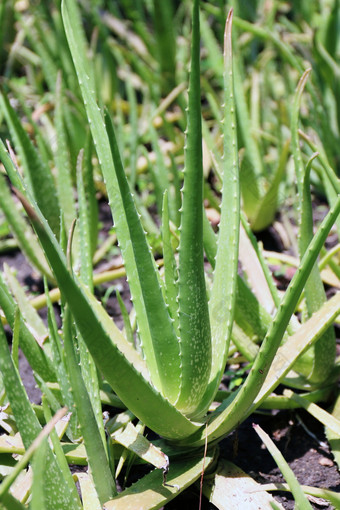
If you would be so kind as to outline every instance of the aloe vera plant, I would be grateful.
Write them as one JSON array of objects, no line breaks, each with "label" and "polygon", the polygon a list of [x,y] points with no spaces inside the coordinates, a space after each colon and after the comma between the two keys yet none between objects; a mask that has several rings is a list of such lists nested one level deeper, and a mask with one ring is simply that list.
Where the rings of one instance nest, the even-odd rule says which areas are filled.
[{"label": "aloe vera plant", "polygon": [[[60,435],[66,431],[69,443],[52,436],[54,455],[49,446],[43,445],[54,464],[46,479],[46,509],[79,508],[81,504],[73,490],[68,501],[64,502],[61,496],[72,484],[66,465],[74,448],[73,461],[89,463],[91,479],[77,478],[83,488],[83,508],[133,508],[138,498],[138,507],[147,510],[159,508],[196,480],[204,469],[213,469],[218,453],[216,444],[262,404],[289,373],[298,357],[319,340],[340,311],[339,294],[328,301],[294,333],[289,322],[328,233],[340,212],[340,197],[336,201],[306,248],[300,264],[282,300],[276,296],[274,318],[266,316],[261,325],[266,332],[260,347],[238,334],[234,325],[240,323],[242,297],[249,296],[248,288],[238,275],[238,258],[240,211],[237,132],[233,76],[231,33],[232,11],[228,15],[224,37],[224,78],[222,188],[219,229],[216,236],[206,219],[203,205],[202,127],[201,120],[199,1],[193,0],[191,57],[183,186],[180,219],[178,256],[173,250],[167,191],[163,195],[162,239],[163,243],[164,279],[160,274],[153,258],[123,166],[113,123],[109,111],[102,112],[98,105],[91,68],[85,58],[86,45],[76,1],[63,0],[62,15],[68,44],[76,72],[92,138],[105,184],[136,315],[138,349],[133,342],[132,328],[127,328],[125,337],[92,293],[90,221],[86,213],[81,157],[78,161],[77,179],[79,212],[80,275],[72,264],[72,251],[78,252],[72,226],[70,233],[64,228],[75,208],[68,207],[67,221],[63,204],[59,204],[63,217],[59,227],[42,210],[47,204],[37,203],[33,187],[18,175],[5,149],[1,148],[2,161],[33,226],[54,276],[44,267],[45,276],[56,281],[60,290],[63,318],[61,334],[54,323],[51,303],[48,297],[49,325],[47,332],[55,368],[49,366],[50,373],[42,373],[41,360],[46,354],[42,348],[37,349],[27,323],[27,305],[22,305],[20,314],[5,284],[1,283],[2,306],[15,335],[21,334],[44,395],[43,410],[45,422],[50,422],[50,408],[57,411],[59,403],[48,382],[58,382],[58,391],[74,413]],[[26,450],[40,430],[36,417],[24,395],[3,336],[1,346],[5,361],[1,364],[4,386]],[[130,488],[117,495],[114,482],[114,460],[118,444],[158,468]],[[218,390],[230,351],[231,340],[240,346],[253,362],[248,377],[236,393],[223,395],[218,409],[211,411],[211,404],[218,399]],[[100,412],[100,381],[96,369],[109,385],[113,402],[128,410],[104,424]],[[153,445],[140,433],[145,425],[162,437],[161,443]],[[18,148],[36,164],[36,157],[24,136]],[[51,498],[52,473],[57,473],[59,485],[58,499]],[[206,278],[204,250],[213,269],[212,279]],[[7,100],[3,104],[9,119],[20,132]],[[43,455],[37,451],[33,465],[40,474]],[[78,424],[84,441],[85,453],[74,446],[80,440]],[[0,501],[9,508],[7,496],[0,493]],[[136,427],[131,422],[135,416],[140,422]],[[72,395],[67,395],[68,383],[72,388]],[[21,238],[23,226],[19,223],[18,231]],[[24,421],[22,408],[28,417]]]}]

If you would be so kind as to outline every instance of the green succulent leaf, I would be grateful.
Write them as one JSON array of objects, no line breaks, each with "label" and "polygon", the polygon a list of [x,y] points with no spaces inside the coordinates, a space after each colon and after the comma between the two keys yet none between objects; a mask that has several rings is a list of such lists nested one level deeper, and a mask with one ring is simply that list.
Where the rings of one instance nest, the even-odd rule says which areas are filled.
[{"label": "green succulent leaf", "polygon": [[195,415],[209,379],[211,363],[211,338],[208,307],[205,283],[203,248],[203,182],[202,145],[200,79],[200,46],[199,23],[199,1],[195,0],[193,6],[191,64],[189,83],[189,100],[187,120],[187,129],[182,210],[180,232],[179,259],[179,326],[181,371],[180,382],[181,388],[179,397],[176,403],[176,407],[189,415]]},{"label": "green succulent leaf", "polygon": [[240,201],[238,167],[238,154],[236,128],[236,121],[233,80],[232,63],[231,29],[232,25],[232,11],[230,11],[226,23],[224,39],[224,102],[224,165],[221,213],[213,278],[213,284],[209,306],[212,337],[212,360],[209,384],[201,403],[208,407],[218,388],[224,371],[228,353],[234,314],[238,264],[238,255],[240,212]]},{"label": "green succulent leaf", "polygon": [[[70,0],[65,0],[62,4],[63,18],[67,37],[74,62],[88,117],[95,146],[106,184],[108,194],[118,239],[125,265],[130,288],[136,311],[138,326],[144,353],[148,363],[153,384],[162,391],[172,402],[177,399],[179,390],[178,385],[180,360],[177,338],[160,289],[158,276],[154,261],[147,243],[122,165],[118,147],[112,123],[110,117],[106,114],[105,123],[98,108],[94,92],[91,86],[91,80],[87,73],[87,68],[84,57],[79,50],[78,41],[84,39],[75,3]],[[72,11],[72,23],[70,16]]]},{"label": "green succulent leaf", "polygon": [[[20,315],[19,319],[20,325],[20,346],[32,369],[46,381],[55,381],[56,377],[54,369],[51,361],[42,348],[37,342],[33,335]],[[5,282],[1,273],[0,274],[0,305],[11,328],[14,329],[17,305],[12,296]]]},{"label": "green succulent leaf", "polygon": [[39,156],[34,146],[28,136],[10,103],[6,94],[0,92],[0,105],[5,115],[18,151],[21,158],[24,169],[24,178],[36,201],[50,225],[55,234],[59,235],[60,219],[60,209],[53,177],[50,169]]},{"label": "green succulent leaf", "polygon": [[[316,155],[312,156],[305,169],[302,159],[302,154],[299,146],[298,123],[299,109],[303,91],[310,73],[310,69],[307,69],[300,79],[295,96],[291,122],[292,138],[292,147],[297,181],[299,208],[299,253],[301,258],[304,255],[313,236],[313,216],[309,177],[311,168],[311,164]],[[330,371],[334,365],[336,353],[336,341],[334,329],[332,327],[326,331],[313,348],[313,366],[309,376],[310,382],[322,382],[326,380]],[[320,308],[326,299],[326,296],[323,284],[317,264],[315,264],[306,283],[305,290],[305,296],[308,316]]]},{"label": "green succulent leaf", "polygon": [[[12,362],[3,326],[0,323],[0,368],[7,395],[21,435],[25,448],[28,449],[30,445],[38,435],[41,430],[41,427],[31,405],[18,373]],[[68,489],[67,484],[63,477],[59,466],[49,446],[46,455],[46,465],[44,491],[45,494],[46,506],[52,510],[80,509],[80,503],[79,499],[75,499]]]},{"label": "green succulent leaf", "polygon": [[[65,257],[48,225],[38,210],[34,211],[27,201],[23,202],[52,267],[62,293],[69,306],[76,324],[97,366],[117,394],[129,409],[144,423],[161,435],[172,439],[187,437],[197,430],[201,426],[190,421],[181,413],[152,385],[146,365],[132,345],[125,339],[117,327],[101,305],[89,291],[69,273]],[[129,386],[125,383],[129,379]]]},{"label": "green succulent leaf", "polygon": [[203,468],[207,469],[212,466],[215,459],[215,452],[211,451],[203,458],[200,456],[196,457],[192,455],[182,460],[172,462],[166,480],[166,484],[164,484],[163,476],[161,471],[157,469],[153,471],[141,479],[136,483],[124,491],[112,500],[104,503],[104,510],[134,510],[137,508],[140,510],[156,510],[162,507],[166,503],[170,501],[174,498],[187,487],[200,477]]}]

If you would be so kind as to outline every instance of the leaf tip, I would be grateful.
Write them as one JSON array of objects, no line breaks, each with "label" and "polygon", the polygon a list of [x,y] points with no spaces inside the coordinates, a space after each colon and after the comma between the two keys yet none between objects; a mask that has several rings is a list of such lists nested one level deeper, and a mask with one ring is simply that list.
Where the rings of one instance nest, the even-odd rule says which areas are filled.
[{"label": "leaf tip", "polygon": [[225,26],[224,37],[224,56],[226,59],[226,56],[231,57],[231,34],[232,26],[233,12],[233,8],[231,8],[228,13]]},{"label": "leaf tip", "polygon": [[35,211],[31,204],[30,204],[28,200],[23,193],[13,186],[12,188],[15,194],[22,204],[28,216],[32,222],[38,223],[40,222],[38,216]]}]

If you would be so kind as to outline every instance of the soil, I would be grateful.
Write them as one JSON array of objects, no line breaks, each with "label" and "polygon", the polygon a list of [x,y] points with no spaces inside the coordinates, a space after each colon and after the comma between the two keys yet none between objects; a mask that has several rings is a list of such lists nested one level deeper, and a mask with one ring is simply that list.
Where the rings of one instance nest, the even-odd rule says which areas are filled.
[{"label": "soil", "polygon": [[[262,444],[252,427],[252,423],[258,423],[269,434],[281,451],[301,484],[317,487],[329,488],[340,493],[340,476],[326,440],[322,425],[312,417],[304,411],[280,411],[253,415],[228,437],[220,443],[220,456],[233,462],[261,484],[285,481],[271,456]],[[5,263],[16,269],[18,279],[32,293],[42,292],[42,283],[39,277],[31,268],[19,250],[0,256],[0,271]],[[199,509],[199,492],[194,485],[185,491],[171,502],[166,505],[166,510]],[[40,402],[40,392],[37,388],[30,367],[21,352],[20,357],[20,372],[29,397],[35,404]],[[285,509],[290,510],[294,509],[294,501],[289,493],[276,493],[275,498]],[[120,310],[115,297],[111,296],[108,300],[108,308],[109,312],[121,326]],[[129,309],[130,305],[128,288],[124,279],[114,281]],[[324,501],[311,502],[313,508],[326,510],[333,508]],[[273,238],[273,231],[261,236],[267,245],[267,235],[270,243],[275,243],[277,248],[277,239]],[[216,507],[203,498],[201,509],[212,510]],[[41,312],[43,319],[45,313]],[[105,217],[105,212],[100,214]],[[101,292],[106,291],[102,287]]]}]

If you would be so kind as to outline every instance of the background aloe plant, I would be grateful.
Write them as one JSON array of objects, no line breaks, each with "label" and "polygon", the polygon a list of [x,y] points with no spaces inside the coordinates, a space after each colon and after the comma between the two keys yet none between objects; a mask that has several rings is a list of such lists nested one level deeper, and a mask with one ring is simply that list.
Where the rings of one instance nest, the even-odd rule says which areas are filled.
[{"label": "background aloe plant", "polygon": [[[159,208],[163,207],[162,234],[163,275],[157,269],[150,244],[150,232],[159,235],[138,196],[132,194],[136,183],[137,117],[136,91],[128,80],[129,120],[133,135],[127,144],[122,117],[114,125],[109,108],[101,109],[94,60],[85,58],[89,51],[76,1],[66,0],[55,14],[56,32],[63,45],[69,45],[62,66],[71,72],[61,76],[47,50],[53,53],[53,44],[41,47],[38,37],[32,41],[43,59],[51,91],[55,92],[56,176],[49,170],[50,149],[37,130],[38,149],[31,143],[4,91],[0,103],[24,172],[17,172],[13,150],[9,155],[3,143],[0,147],[1,159],[12,184],[29,217],[41,245],[26,225],[2,177],[0,204],[23,250],[46,278],[47,328],[41,321],[7,268],[0,282],[0,304],[14,333],[11,357],[3,333],[1,339],[2,400],[9,399],[6,421],[15,441],[11,451],[2,441],[3,452],[27,450],[26,463],[37,446],[27,451],[43,425],[65,404],[72,413],[65,422],[59,420],[56,431],[51,435],[53,450],[42,441],[33,458],[32,508],[120,508],[133,507],[137,497],[142,509],[158,508],[196,480],[204,469],[213,469],[218,455],[217,443],[260,406],[296,406],[296,399],[270,395],[280,383],[305,389],[303,403],[327,397],[337,380],[333,337],[321,370],[332,373],[328,380],[315,376],[316,358],[310,348],[324,350],[325,334],[340,311],[339,294],[315,307],[313,316],[301,325],[293,315],[304,287],[307,301],[307,282],[330,229],[339,215],[338,180],[325,159],[322,163],[330,185],[333,206],[312,239],[309,220],[301,219],[301,262],[283,298],[278,295],[262,253],[240,211],[240,188],[237,124],[241,125],[241,134],[246,151],[256,154],[256,145],[250,139],[248,114],[241,107],[239,70],[234,74],[232,59],[231,11],[228,16],[224,37],[224,60],[214,64],[223,79],[223,108],[217,107],[213,96],[209,96],[217,118],[223,121],[223,158],[215,150],[215,171],[220,182],[221,202],[209,192],[205,183],[202,138],[211,144],[211,135],[201,114],[199,1],[193,1],[191,58],[183,177],[178,170],[175,157],[170,158],[171,178],[154,127],[140,133],[150,135],[157,163],[151,178]],[[107,194],[134,306],[137,326],[136,332],[125,309],[125,333],[120,331],[93,294],[93,286],[101,277],[92,273],[96,226],[93,149],[98,161],[97,187]],[[298,115],[301,86],[297,90],[291,122],[292,146],[298,178],[301,216],[311,218],[308,201],[310,159],[305,170],[298,147]],[[119,445],[158,468],[117,497],[114,479],[129,455]],[[227,361],[237,349],[250,363],[248,376],[237,392],[217,392]],[[23,389],[16,369],[18,342],[31,365],[43,394],[42,407],[32,408]],[[259,283],[254,294],[238,273],[239,226],[241,217],[252,260],[250,265],[243,264],[248,278],[253,270]],[[81,504],[66,463],[89,464],[91,476],[77,475],[83,496]],[[219,210],[219,227],[216,235],[206,217],[203,201],[207,194]],[[22,508],[30,491],[19,501],[8,494],[11,478],[0,493],[2,503],[9,508]],[[162,77],[155,88],[149,81],[151,99],[157,100],[167,71],[161,47],[159,60]],[[102,401],[126,409],[108,421],[102,416]],[[50,299],[61,299],[62,327],[58,330]],[[74,94],[77,112],[72,116],[65,104],[65,86]],[[143,435],[145,425],[164,438],[153,446]],[[209,28],[202,12],[202,33],[208,47],[211,42]],[[125,173],[123,152],[126,147],[132,152]],[[49,296],[48,285],[56,282],[60,290]],[[263,282],[268,289],[267,301],[258,291]],[[211,277],[205,271],[204,251],[212,269]],[[277,176],[281,174],[287,155],[282,147],[283,154]],[[217,487],[225,477],[221,470],[214,479]],[[105,26],[115,21],[108,16],[101,28],[106,35]],[[72,183],[76,183],[78,202],[73,196]],[[212,401],[222,401],[216,410],[211,409]],[[44,472],[44,490],[37,488]],[[90,133],[83,131],[85,114]],[[267,208],[256,201],[256,212]],[[312,294],[317,283],[308,280]],[[43,472],[46,456],[51,467]],[[41,22],[36,20],[38,34],[42,32]],[[22,464],[16,466],[14,478],[22,469]],[[154,2],[155,14],[163,4]],[[152,116],[164,111],[161,104]],[[273,191],[278,195],[278,176]],[[84,154],[80,150],[79,140],[83,140]],[[98,174],[106,183],[98,185]],[[166,15],[165,11],[159,15],[159,23]],[[148,39],[139,24],[139,33]],[[204,456],[203,445],[210,445]],[[299,360],[307,351],[309,358]],[[78,208],[78,220],[72,222]],[[71,126],[77,126],[77,137]],[[128,35],[124,27],[121,37]],[[41,181],[45,191],[41,197]],[[180,213],[175,209],[181,201]]]}]

